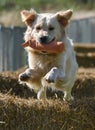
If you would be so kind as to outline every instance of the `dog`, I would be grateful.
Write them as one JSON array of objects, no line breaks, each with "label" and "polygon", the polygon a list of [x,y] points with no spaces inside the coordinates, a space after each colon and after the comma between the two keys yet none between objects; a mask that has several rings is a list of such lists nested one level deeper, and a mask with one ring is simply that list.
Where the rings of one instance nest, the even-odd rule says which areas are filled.
[{"label": "dog", "polygon": [[25,42],[29,41],[33,37],[35,40],[36,41],[43,45],[43,46],[47,44],[47,46],[51,42],[55,40],[58,41],[62,41],[65,47],[65,48],[62,52],[58,53],[49,53],[51,52],[37,50],[29,46],[25,47],[26,52],[27,50],[28,56],[28,60],[29,68],[19,75],[19,81],[22,83],[26,83],[26,84],[30,89],[34,89],[34,90],[37,94],[37,99],[46,99],[46,91],[47,87],[50,87],[54,89],[60,90],[64,93],[64,97],[62,98],[66,101],[69,101],[74,99],[71,93],[73,87],[76,79],[76,76],[78,68],[78,64],[77,64],[75,52],[73,47],[73,43],[71,39],[69,38],[68,37],[66,33],[66,28],[68,25],[71,17],[73,13],[73,11],[69,9],[69,10],[57,12],[58,13],[38,13],[33,9],[30,10],[25,10],[21,11],[21,16],[23,23],[24,21],[27,26],[27,29],[25,33],[24,38]]}]

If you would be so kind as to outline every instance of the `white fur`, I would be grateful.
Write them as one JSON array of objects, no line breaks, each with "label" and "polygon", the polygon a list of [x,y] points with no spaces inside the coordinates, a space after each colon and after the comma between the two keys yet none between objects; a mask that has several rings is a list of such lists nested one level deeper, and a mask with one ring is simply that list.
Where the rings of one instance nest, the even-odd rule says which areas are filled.
[{"label": "white fur", "polygon": [[[78,66],[76,59],[75,53],[74,51],[73,44],[72,40],[68,38],[65,32],[65,26],[61,25],[60,21],[59,23],[57,16],[61,13],[51,14],[47,14],[38,14],[37,15],[34,21],[31,26],[29,25],[27,30],[25,34],[25,41],[28,41],[31,37],[31,36],[35,38],[38,42],[40,36],[47,35],[48,35],[50,41],[53,37],[55,37],[57,41],[63,41],[64,45],[65,45],[65,49],[62,53],[56,54],[49,54],[47,53],[45,54],[39,51],[34,50],[29,47],[27,47],[25,48],[28,53],[28,57],[29,69],[28,71],[32,70],[30,75],[30,71],[29,73],[29,77],[30,76],[29,80],[25,81],[24,82],[31,88],[35,90],[38,94],[37,93],[37,98],[40,99],[46,98],[46,88],[49,87],[60,90],[64,92],[64,100],[72,100],[73,98],[71,95],[71,91],[73,86],[76,79],[76,77]],[[72,13],[68,11],[60,14],[69,19],[66,20],[69,20],[71,14]],[[54,28],[54,30],[53,31],[49,31],[48,28],[51,24]],[[42,29],[38,31],[37,29],[36,31],[36,26],[41,26]],[[22,75],[21,73],[19,77]]]}]

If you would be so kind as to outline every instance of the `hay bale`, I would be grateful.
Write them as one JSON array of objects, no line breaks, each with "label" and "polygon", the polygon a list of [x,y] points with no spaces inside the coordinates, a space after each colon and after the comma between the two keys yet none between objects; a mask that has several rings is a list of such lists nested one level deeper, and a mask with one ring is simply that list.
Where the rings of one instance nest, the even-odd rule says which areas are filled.
[{"label": "hay bale", "polygon": [[15,130],[13,129],[20,130],[72,130],[94,130],[95,128],[95,98],[86,98],[81,100],[77,100],[77,101],[72,103],[71,105],[60,100],[42,100],[44,101],[33,99],[29,99],[29,100],[18,98],[14,96],[0,94],[0,130]]},{"label": "hay bale", "polygon": [[84,43],[85,44],[81,43],[83,44],[75,44],[74,47],[76,52],[79,53],[85,53],[92,52],[93,53],[94,52],[95,54],[95,44],[93,43],[94,44],[88,43],[90,44]]},{"label": "hay bale", "polygon": [[86,54],[82,53],[78,53],[76,54],[77,60],[79,67],[92,68],[90,67],[95,68],[95,52],[94,54],[90,53]]},{"label": "hay bale", "polygon": [[[30,91],[30,90],[26,85],[22,85],[18,83],[18,76],[21,71],[19,73],[19,70],[15,72],[4,72],[0,74],[0,91],[5,94],[8,93],[13,94],[11,95],[15,95],[19,97],[26,98],[32,97],[36,98],[36,93],[33,92],[35,91]],[[77,79],[74,86],[72,91],[72,95],[76,98],[90,97],[94,97],[95,95],[95,69],[91,69],[87,70],[89,69],[80,68],[77,76]],[[48,91],[47,89],[47,94],[48,98],[56,98],[56,93],[58,96],[58,98],[62,99],[64,95],[63,94],[62,92],[58,91],[52,91],[50,88]]]},{"label": "hay bale", "polygon": [[[37,98],[35,93],[30,91],[24,84],[24,86],[19,84],[18,81],[18,74],[22,72],[21,71],[11,72],[4,72],[0,74],[0,92],[1,90],[0,97],[0,130],[50,130],[94,130],[95,128],[95,69],[90,69],[80,68],[78,72],[77,79],[73,89],[72,92],[75,98],[75,101],[71,103],[63,102],[62,97],[63,99],[63,94],[60,92],[53,92],[50,90],[48,90],[48,97],[53,99],[45,100],[39,100],[29,97],[33,97]],[[55,99],[55,93],[58,94],[59,99]]]},{"label": "hay bale", "polygon": [[0,92],[5,93],[3,94],[9,93],[13,95],[15,95],[19,97],[22,97],[27,98],[33,96],[31,97],[35,97],[36,96],[34,92],[29,90],[29,88],[25,85],[23,85],[19,84],[18,79],[18,73],[19,72],[20,74],[21,70],[17,71],[17,72],[4,72],[0,73]]},{"label": "hay bale", "polygon": [[75,98],[80,98],[80,99],[84,97],[95,97],[95,69],[89,68],[91,69],[80,68],[78,72],[77,79],[73,88],[72,93],[73,94]]},{"label": "hay bale", "polygon": [[80,67],[85,67],[86,68],[91,67],[95,67],[95,45],[93,44],[75,44],[74,48],[75,48],[77,59],[79,66]]}]

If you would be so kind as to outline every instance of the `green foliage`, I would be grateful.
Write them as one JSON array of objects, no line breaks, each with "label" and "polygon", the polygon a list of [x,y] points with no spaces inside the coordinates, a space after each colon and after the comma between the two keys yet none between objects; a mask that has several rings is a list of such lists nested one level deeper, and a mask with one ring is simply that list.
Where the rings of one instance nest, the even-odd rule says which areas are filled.
[{"label": "green foliage", "polygon": [[59,8],[64,9],[70,8],[77,9],[86,8],[91,9],[95,7],[95,3],[94,0],[90,1],[91,0],[87,0],[85,4],[84,1],[85,0],[81,1],[83,0],[76,0],[78,1],[74,0],[0,0],[0,10],[5,10],[20,9],[28,9],[32,7],[36,9],[37,10],[52,10],[61,9]]}]

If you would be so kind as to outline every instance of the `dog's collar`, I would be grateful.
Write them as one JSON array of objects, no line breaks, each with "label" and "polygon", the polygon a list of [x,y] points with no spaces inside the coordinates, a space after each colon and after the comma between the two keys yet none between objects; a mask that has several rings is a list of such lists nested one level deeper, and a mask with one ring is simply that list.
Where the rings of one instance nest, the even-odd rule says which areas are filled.
[{"label": "dog's collar", "polygon": [[63,52],[65,49],[65,44],[64,43],[60,41],[58,42],[54,41],[48,44],[42,44],[37,42],[33,39],[32,39],[28,41],[22,44],[22,45],[24,48],[29,46],[30,47],[33,49],[34,49],[43,53],[44,55],[45,53],[43,52],[51,53],[55,53],[55,54]]}]

